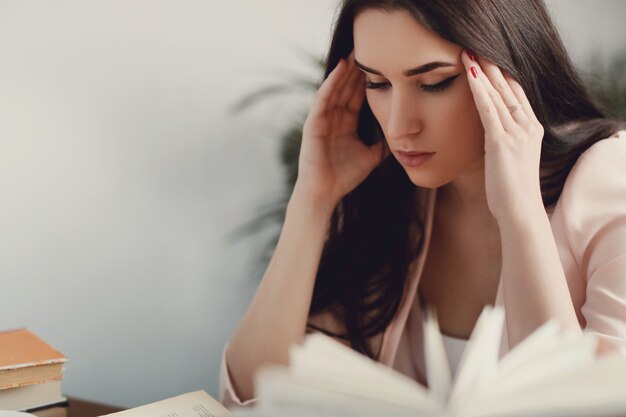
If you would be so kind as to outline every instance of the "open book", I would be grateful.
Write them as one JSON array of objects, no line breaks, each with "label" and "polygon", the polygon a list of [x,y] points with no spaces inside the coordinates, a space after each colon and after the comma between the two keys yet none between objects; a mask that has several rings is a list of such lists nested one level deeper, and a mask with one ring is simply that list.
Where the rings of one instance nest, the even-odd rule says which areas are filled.
[{"label": "open book", "polygon": [[504,314],[501,308],[486,307],[479,318],[461,359],[456,377],[452,378],[437,321],[433,314],[426,315],[424,338],[428,388],[384,365],[370,359],[319,333],[308,335],[303,344],[291,348],[289,367],[269,366],[261,369],[254,383],[259,401],[254,408],[233,410],[237,416],[402,416],[525,417],[626,416],[626,358],[615,354],[595,358],[596,340],[592,334],[563,334],[556,322],[548,322],[499,360],[499,349],[502,333]]},{"label": "open book", "polygon": [[199,390],[134,408],[106,415],[108,417],[225,417],[232,415],[225,407],[203,390]]}]

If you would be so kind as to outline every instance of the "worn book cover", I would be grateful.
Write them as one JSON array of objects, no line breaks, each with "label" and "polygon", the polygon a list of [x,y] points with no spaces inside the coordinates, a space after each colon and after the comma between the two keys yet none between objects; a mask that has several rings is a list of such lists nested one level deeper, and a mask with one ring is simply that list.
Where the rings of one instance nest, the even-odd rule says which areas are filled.
[{"label": "worn book cover", "polygon": [[0,332],[0,390],[62,379],[63,375],[63,365],[67,360],[66,356],[27,329],[17,329]]}]

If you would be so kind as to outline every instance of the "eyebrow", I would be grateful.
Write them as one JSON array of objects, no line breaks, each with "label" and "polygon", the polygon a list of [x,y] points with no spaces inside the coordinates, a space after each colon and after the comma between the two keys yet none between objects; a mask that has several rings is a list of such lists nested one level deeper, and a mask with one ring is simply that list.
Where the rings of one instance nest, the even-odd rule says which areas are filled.
[{"label": "eyebrow", "polygon": [[[424,73],[428,72],[437,68],[443,67],[454,66],[454,64],[440,61],[435,61],[405,71],[403,73],[406,77],[410,77],[415,75]],[[364,66],[355,59],[356,65],[364,71],[377,75],[384,76],[380,71]]]}]

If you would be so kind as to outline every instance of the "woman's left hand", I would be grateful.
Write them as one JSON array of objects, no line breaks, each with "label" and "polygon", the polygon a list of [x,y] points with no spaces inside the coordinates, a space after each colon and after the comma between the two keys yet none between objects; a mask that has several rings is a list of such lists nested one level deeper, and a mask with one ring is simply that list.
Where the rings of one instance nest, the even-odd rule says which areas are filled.
[{"label": "woman's left hand", "polygon": [[511,76],[489,61],[469,56],[466,50],[461,56],[467,72],[468,80],[485,133],[485,174],[487,199],[490,211],[499,223],[510,221],[522,221],[530,214],[535,214],[539,208],[543,210],[539,178],[539,169],[541,146],[544,133],[543,127],[537,119],[521,86]]}]

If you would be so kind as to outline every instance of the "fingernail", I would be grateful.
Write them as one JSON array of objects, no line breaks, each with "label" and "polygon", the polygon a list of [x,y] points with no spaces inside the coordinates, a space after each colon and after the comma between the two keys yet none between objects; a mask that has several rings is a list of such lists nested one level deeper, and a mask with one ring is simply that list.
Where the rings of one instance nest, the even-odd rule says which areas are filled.
[{"label": "fingernail", "polygon": [[472,66],[470,69],[471,72],[474,78],[477,78],[477,72],[476,68]]},{"label": "fingernail", "polygon": [[475,56],[472,52],[468,50],[467,53],[468,57],[473,61],[475,62],[477,61]]}]

